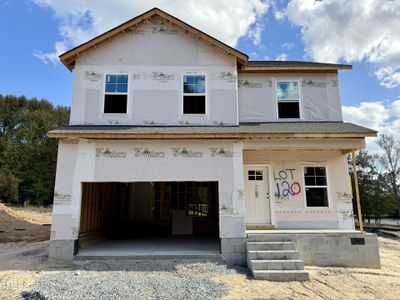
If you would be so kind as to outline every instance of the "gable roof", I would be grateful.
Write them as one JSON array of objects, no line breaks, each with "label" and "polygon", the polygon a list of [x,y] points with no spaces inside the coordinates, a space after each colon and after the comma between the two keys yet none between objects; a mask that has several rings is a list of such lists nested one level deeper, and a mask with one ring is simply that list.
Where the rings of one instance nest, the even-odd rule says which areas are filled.
[{"label": "gable roof", "polygon": [[248,59],[247,55],[235,49],[213,37],[203,32],[158,8],[154,8],[116,27],[82,44],[60,55],[59,57],[63,64],[71,71],[74,67],[76,58],[81,54],[86,51],[97,46],[102,43],[118,35],[122,34],[129,29],[140,25],[154,16],[159,16],[172,25],[181,28],[186,33],[192,34],[202,41],[228,54],[235,56],[237,59],[239,64],[246,64]]},{"label": "gable roof", "polygon": [[236,57],[239,66],[237,71],[245,73],[291,72],[305,72],[328,73],[336,72],[340,69],[352,69],[352,65],[346,64],[338,64],[298,61],[248,61],[248,56],[244,53],[203,32],[179,19],[169,14],[158,8],[154,8],[100,35],[62,54],[59,57],[62,63],[72,72],[75,64],[76,58],[86,51],[96,47],[118,35],[123,34],[133,28],[141,25],[155,16],[159,16],[173,26],[180,28],[187,34],[191,34],[200,40],[218,49],[223,52]]}]

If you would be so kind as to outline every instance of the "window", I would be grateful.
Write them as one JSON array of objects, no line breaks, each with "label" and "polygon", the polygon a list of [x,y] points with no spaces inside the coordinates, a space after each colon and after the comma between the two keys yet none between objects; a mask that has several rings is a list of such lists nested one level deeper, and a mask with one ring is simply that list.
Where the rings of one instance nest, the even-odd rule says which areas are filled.
[{"label": "window", "polygon": [[263,171],[261,170],[249,170],[248,173],[248,180],[255,181],[262,181],[263,179]]},{"label": "window", "polygon": [[213,219],[218,219],[218,213],[219,209],[218,202],[218,182],[182,182],[154,182],[154,189],[153,212],[153,220],[163,220],[170,219],[173,210],[185,210],[187,216],[199,217]]},{"label": "window", "polygon": [[206,114],[206,96],[205,79],[205,75],[183,75],[183,114]]},{"label": "window", "polygon": [[326,168],[318,166],[319,167],[304,167],[304,176],[306,199],[307,207],[328,207],[328,190],[326,172]]},{"label": "window", "polygon": [[295,81],[289,82],[277,82],[277,90],[278,112],[278,119],[295,118],[300,118],[299,100],[298,83]]},{"label": "window", "polygon": [[104,108],[104,113],[127,113],[128,86],[128,75],[106,75],[105,91]]}]

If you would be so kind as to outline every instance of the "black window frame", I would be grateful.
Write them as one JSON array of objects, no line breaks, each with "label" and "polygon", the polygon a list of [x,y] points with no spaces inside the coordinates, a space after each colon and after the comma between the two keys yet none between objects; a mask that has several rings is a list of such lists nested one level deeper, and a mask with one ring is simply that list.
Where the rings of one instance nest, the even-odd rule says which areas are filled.
[{"label": "black window frame", "polygon": [[[307,208],[329,208],[329,190],[328,171],[326,165],[304,165],[303,168],[304,195],[305,199],[305,204]],[[311,205],[309,202],[310,199],[307,199],[307,192],[313,190],[311,189],[320,190],[325,189],[324,195],[324,199],[322,199],[323,205]],[[309,175],[309,174],[306,170],[307,168],[314,169],[313,174]],[[324,169],[324,175],[318,174],[317,169]],[[325,184],[321,184],[321,180],[324,181]],[[314,181],[314,184],[311,184],[311,181]]]},{"label": "black window frame", "polygon": [[[103,114],[117,114],[124,115],[128,114],[129,89],[129,74],[124,74],[106,73],[105,76],[104,88],[103,107]],[[107,87],[108,81],[107,83],[108,76],[126,76],[126,83],[122,83],[127,85],[126,86],[126,92],[119,92],[117,91],[113,92],[107,91]],[[125,105],[121,105],[124,106],[125,110],[124,112],[120,111],[106,111],[107,105],[107,98],[113,98],[111,97],[121,98],[121,96],[125,96]]]},{"label": "black window frame", "polygon": [[264,175],[263,170],[257,169],[249,169],[247,172],[247,179],[250,181],[263,181],[264,177]]},{"label": "black window frame", "polygon": [[[277,118],[280,120],[300,120],[301,118],[300,97],[300,88],[299,81],[297,80],[277,80],[275,85],[276,91],[276,96],[277,106],[276,104],[277,112]],[[297,97],[295,98],[279,99],[278,94],[279,88],[279,84],[282,83],[296,83],[297,91]],[[297,104],[297,108],[298,116],[292,117],[294,116],[286,116],[291,113],[285,113],[281,112],[281,107],[285,105],[286,104]]]},{"label": "black window frame", "polygon": [[[207,93],[206,74],[183,74],[182,79],[182,114],[185,115],[202,116],[207,115]],[[204,83],[200,84],[196,83],[186,83],[186,77],[203,77]],[[188,86],[199,87],[203,86],[204,92],[186,92],[184,88]],[[200,103],[194,103],[192,108],[185,108],[186,101],[190,101],[191,98],[196,100],[194,101],[199,101],[199,98],[202,98],[204,102],[199,104]],[[198,112],[192,110],[200,109],[201,110]]]}]

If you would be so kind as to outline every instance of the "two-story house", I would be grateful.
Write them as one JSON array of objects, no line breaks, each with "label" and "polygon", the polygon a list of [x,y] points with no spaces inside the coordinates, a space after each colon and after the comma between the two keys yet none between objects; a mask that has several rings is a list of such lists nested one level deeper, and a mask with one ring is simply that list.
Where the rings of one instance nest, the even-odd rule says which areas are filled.
[{"label": "two-story house", "polygon": [[[48,136],[59,139],[59,145],[50,248],[50,257],[55,260],[70,260],[74,255],[106,253],[112,255],[168,254],[168,243],[173,243],[176,254],[217,254],[234,263],[245,264],[252,250],[257,251],[257,243],[270,240],[296,243],[302,259],[306,263],[324,265],[329,264],[371,266],[379,266],[376,237],[356,232],[353,217],[351,182],[348,175],[347,154],[365,147],[365,137],[377,136],[375,131],[349,123],[343,123],[338,78],[338,70],[351,69],[351,65],[285,61],[249,61],[248,56],[161,10],[155,8],[61,55],[60,60],[74,75],[70,125],[50,132]],[[160,251],[143,250],[158,238]],[[119,253],[118,238],[125,241],[123,254]],[[143,245],[142,252],[135,251],[135,245]],[[273,251],[292,249],[281,245]]]}]

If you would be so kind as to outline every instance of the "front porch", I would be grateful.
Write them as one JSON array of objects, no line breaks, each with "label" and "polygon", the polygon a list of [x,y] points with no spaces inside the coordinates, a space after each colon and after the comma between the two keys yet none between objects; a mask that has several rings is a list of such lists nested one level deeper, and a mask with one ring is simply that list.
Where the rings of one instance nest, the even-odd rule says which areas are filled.
[{"label": "front porch", "polygon": [[246,230],[269,230],[273,229],[304,230],[354,230],[351,181],[348,173],[347,156],[340,149],[308,148],[301,149],[283,148],[268,148],[263,141],[257,146],[255,142],[250,145],[244,145],[243,156],[243,171]]},{"label": "front porch", "polygon": [[221,255],[238,264],[245,265],[247,256],[246,245],[247,242],[294,242],[299,253],[300,259],[304,261],[305,265],[355,267],[380,268],[380,261],[377,235],[370,233],[364,233],[354,230],[344,230],[330,229],[326,230],[246,230],[246,236],[243,238],[221,238]]},{"label": "front porch", "polygon": [[259,230],[247,230],[245,242],[294,242],[299,253],[299,257],[303,261],[305,265],[324,266],[360,267],[371,268],[380,268],[380,261],[377,235],[370,233],[363,233],[353,230]]}]

